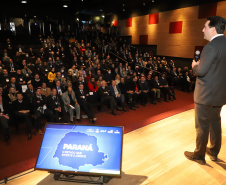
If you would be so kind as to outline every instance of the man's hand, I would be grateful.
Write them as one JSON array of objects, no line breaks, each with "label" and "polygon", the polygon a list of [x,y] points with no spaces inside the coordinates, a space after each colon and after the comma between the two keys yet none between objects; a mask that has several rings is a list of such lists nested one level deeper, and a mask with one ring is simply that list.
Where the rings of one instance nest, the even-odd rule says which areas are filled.
[{"label": "man's hand", "polygon": [[199,65],[200,62],[198,61],[197,63],[194,59],[193,61],[192,64],[192,68],[193,70],[194,66]]},{"label": "man's hand", "polygon": [[7,115],[2,115],[7,119],[9,119],[9,116]]}]

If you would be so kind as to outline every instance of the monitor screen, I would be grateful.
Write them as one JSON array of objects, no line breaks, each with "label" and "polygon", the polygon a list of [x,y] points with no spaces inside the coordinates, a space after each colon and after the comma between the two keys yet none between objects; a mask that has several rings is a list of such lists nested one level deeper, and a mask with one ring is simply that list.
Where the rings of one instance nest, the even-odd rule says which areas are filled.
[{"label": "monitor screen", "polygon": [[84,174],[96,175],[117,176],[121,176],[122,151],[123,135],[123,127],[99,126],[78,125],[58,124],[47,124],[45,130],[38,157],[36,162],[35,169],[38,170],[45,170],[51,172],[73,173]]}]

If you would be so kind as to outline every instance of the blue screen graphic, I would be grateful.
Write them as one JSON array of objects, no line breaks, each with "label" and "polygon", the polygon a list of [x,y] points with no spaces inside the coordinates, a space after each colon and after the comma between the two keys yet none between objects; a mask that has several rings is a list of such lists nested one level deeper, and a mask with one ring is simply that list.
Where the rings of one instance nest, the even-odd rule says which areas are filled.
[{"label": "blue screen graphic", "polygon": [[53,170],[61,170],[71,172],[77,172],[99,174],[120,175],[121,171],[121,160],[123,131],[123,127],[92,126],[78,125],[49,124],[48,124],[47,124],[40,150],[35,167],[36,169]]}]

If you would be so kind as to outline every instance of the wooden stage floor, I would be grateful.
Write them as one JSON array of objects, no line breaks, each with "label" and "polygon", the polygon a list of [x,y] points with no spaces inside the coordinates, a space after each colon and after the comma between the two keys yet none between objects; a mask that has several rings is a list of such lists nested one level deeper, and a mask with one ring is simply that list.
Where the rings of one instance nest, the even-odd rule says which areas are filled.
[{"label": "wooden stage floor", "polygon": [[[206,157],[207,165],[200,165],[194,162],[187,160],[184,156],[184,151],[193,151],[195,147],[195,137],[194,114],[194,109],[176,115],[141,128],[124,135],[123,160],[122,167],[123,173],[121,178],[113,178],[107,185],[165,185],[163,184],[172,185],[211,185],[226,184],[226,107],[223,107],[222,112],[222,148],[220,153],[218,162],[212,162],[207,155]],[[35,171],[8,182],[9,185],[48,185],[78,185],[81,183],[56,181],[53,178],[53,174],[41,171]]]}]

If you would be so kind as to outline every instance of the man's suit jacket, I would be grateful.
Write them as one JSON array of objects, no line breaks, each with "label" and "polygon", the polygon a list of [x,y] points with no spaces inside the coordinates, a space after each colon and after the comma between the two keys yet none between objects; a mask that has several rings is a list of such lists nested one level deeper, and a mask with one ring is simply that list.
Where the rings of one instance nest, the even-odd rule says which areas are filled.
[{"label": "man's suit jacket", "polygon": [[57,94],[56,98],[57,99],[53,100],[52,95],[49,95],[46,99],[46,104],[47,108],[54,112],[55,112],[55,108],[61,107],[62,111],[64,111],[64,104],[62,100],[60,95]]},{"label": "man's suit jacket", "polygon": [[[116,96],[113,86],[112,85],[108,88],[110,88],[111,95],[114,97],[116,97]],[[121,91],[118,85],[116,85],[116,89],[117,88],[119,94],[121,94]]]},{"label": "man's suit jacket", "polygon": [[195,66],[193,69],[194,72],[197,76],[196,85],[194,95],[194,99],[195,103],[206,105],[217,106],[221,106],[225,104],[226,104],[226,88],[225,84],[226,80],[226,71],[225,73],[226,65],[226,38],[223,36],[219,36],[215,38],[204,47],[200,58],[200,64]]},{"label": "man's suit jacket", "polygon": [[[101,86],[98,90],[100,93],[101,100],[106,97],[110,95],[110,90],[108,86],[104,86],[106,87],[104,88]],[[107,92],[107,93],[106,94],[106,92]]]},{"label": "man's suit jacket", "polygon": [[[88,91],[84,89],[83,92],[84,93],[83,95],[79,89],[76,91],[76,96],[79,104],[83,103],[84,101],[84,103],[87,102],[87,96],[86,95],[90,93]],[[85,100],[84,98],[81,98],[81,96],[85,96]]]},{"label": "man's suit jacket", "polygon": [[[64,104],[64,107],[66,111],[67,113],[69,109],[70,108],[66,105],[70,104],[70,99],[68,95],[68,91],[67,91],[63,93],[61,97]],[[72,91],[71,96],[74,101],[77,102],[77,97],[76,99],[75,93],[76,92]]]},{"label": "man's suit jacket", "polygon": [[141,91],[145,90],[149,90],[149,86],[147,81],[146,80],[144,81],[145,87],[145,89],[143,89],[143,86],[141,81],[139,79],[139,84],[140,90],[143,90]]}]

